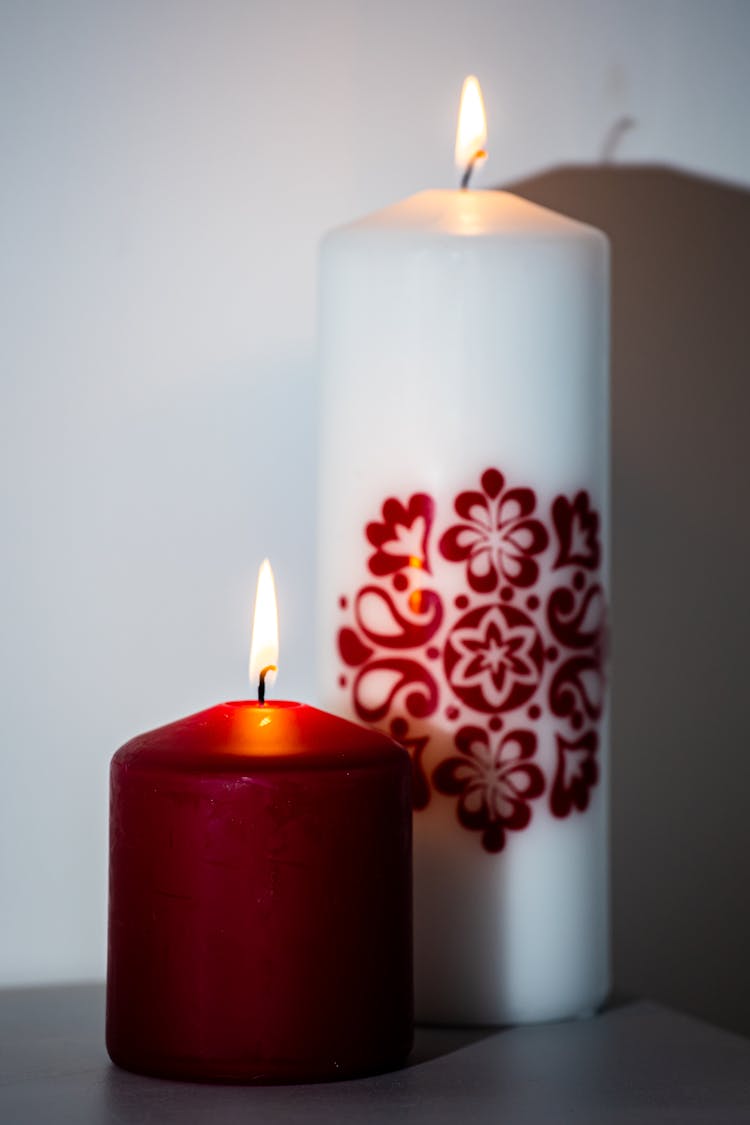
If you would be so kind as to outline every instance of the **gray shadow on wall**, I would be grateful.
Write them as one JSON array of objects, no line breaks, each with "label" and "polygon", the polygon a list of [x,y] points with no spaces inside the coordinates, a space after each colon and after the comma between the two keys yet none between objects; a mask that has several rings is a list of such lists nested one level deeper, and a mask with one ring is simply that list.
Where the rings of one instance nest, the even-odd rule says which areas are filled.
[{"label": "gray shadow on wall", "polygon": [[747,867],[750,850],[750,691],[748,685],[750,546],[750,386],[748,358],[750,351],[750,193],[659,166],[607,166],[559,168],[512,185],[515,193],[603,229],[612,243],[614,747],[612,781],[613,910],[615,977],[618,985],[671,1003],[742,1032],[750,1033],[750,902]]}]

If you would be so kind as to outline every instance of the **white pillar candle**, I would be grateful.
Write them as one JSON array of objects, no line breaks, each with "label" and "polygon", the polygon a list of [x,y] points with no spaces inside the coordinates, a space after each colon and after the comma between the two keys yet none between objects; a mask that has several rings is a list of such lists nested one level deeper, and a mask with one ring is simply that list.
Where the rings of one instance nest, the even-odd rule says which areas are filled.
[{"label": "white pillar candle", "polygon": [[494,1024],[562,1018],[594,1009],[606,995],[609,981],[605,667],[608,543],[608,246],[602,233],[502,191],[426,191],[328,235],[322,248],[320,271],[320,353],[322,384],[319,544],[319,668],[321,697],[328,708],[377,726],[402,741],[413,754],[416,1018],[429,1022]]}]

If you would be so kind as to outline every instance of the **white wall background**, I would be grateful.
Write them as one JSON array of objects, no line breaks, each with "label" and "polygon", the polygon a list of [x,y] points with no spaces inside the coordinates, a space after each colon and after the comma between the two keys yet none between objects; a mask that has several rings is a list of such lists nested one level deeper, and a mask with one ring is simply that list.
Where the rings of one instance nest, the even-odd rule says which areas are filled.
[{"label": "white wall background", "polygon": [[113,749],[133,734],[224,698],[244,695],[250,609],[258,563],[268,553],[275,566],[282,612],[282,671],[278,689],[289,696],[312,697],[315,421],[314,338],[316,244],[324,230],[421,188],[455,184],[451,150],[458,94],[465,73],[480,75],[490,118],[490,160],[476,182],[496,185],[557,164],[597,162],[614,121],[632,116],[617,159],[665,164],[750,186],[750,5],[740,0],[441,0],[282,0],[269,5],[253,0],[3,0],[0,4],[0,369],[2,581],[0,585],[0,984],[102,976],[105,955],[107,768]]}]

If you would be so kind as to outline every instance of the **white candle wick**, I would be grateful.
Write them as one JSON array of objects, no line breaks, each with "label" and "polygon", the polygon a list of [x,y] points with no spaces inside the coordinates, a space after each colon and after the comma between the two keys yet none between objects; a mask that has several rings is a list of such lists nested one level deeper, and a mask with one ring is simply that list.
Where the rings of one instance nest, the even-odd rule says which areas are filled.
[{"label": "white candle wick", "polygon": [[460,187],[463,190],[468,189],[470,179],[477,162],[486,158],[486,153],[483,149],[479,149],[471,158],[467,164],[461,180]]}]

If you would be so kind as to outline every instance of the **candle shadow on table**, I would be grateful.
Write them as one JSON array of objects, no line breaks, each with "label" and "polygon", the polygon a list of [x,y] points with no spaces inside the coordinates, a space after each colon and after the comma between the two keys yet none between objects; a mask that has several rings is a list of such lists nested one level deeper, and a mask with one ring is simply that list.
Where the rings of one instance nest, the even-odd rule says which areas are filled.
[{"label": "candle shadow on table", "polygon": [[614,956],[617,983],[749,1034],[747,950],[750,946],[750,908],[744,859],[750,852],[747,655],[750,626],[750,525],[747,496],[750,483],[750,381],[749,376],[750,192],[661,166],[560,167],[512,185],[518,195],[604,229],[612,244],[613,556],[613,725],[612,812]]},{"label": "candle shadow on table", "polygon": [[[451,1054],[493,1036],[512,1030],[514,1025],[497,1026],[449,1027],[418,1025],[415,1034],[415,1044],[412,1052],[404,1064],[404,1068],[411,1068]],[[601,1015],[633,1004],[634,996],[616,990],[596,1014]],[[566,1019],[550,1023],[576,1023],[581,1021],[574,1019]],[[515,1025],[519,1026],[541,1026],[539,1025]]]},{"label": "candle shadow on table", "polygon": [[428,1026],[417,1026],[415,1034],[415,1041],[413,1050],[403,1065],[402,1069],[408,1069],[454,1053],[492,1036],[502,1029],[489,1027],[448,1028]]}]

